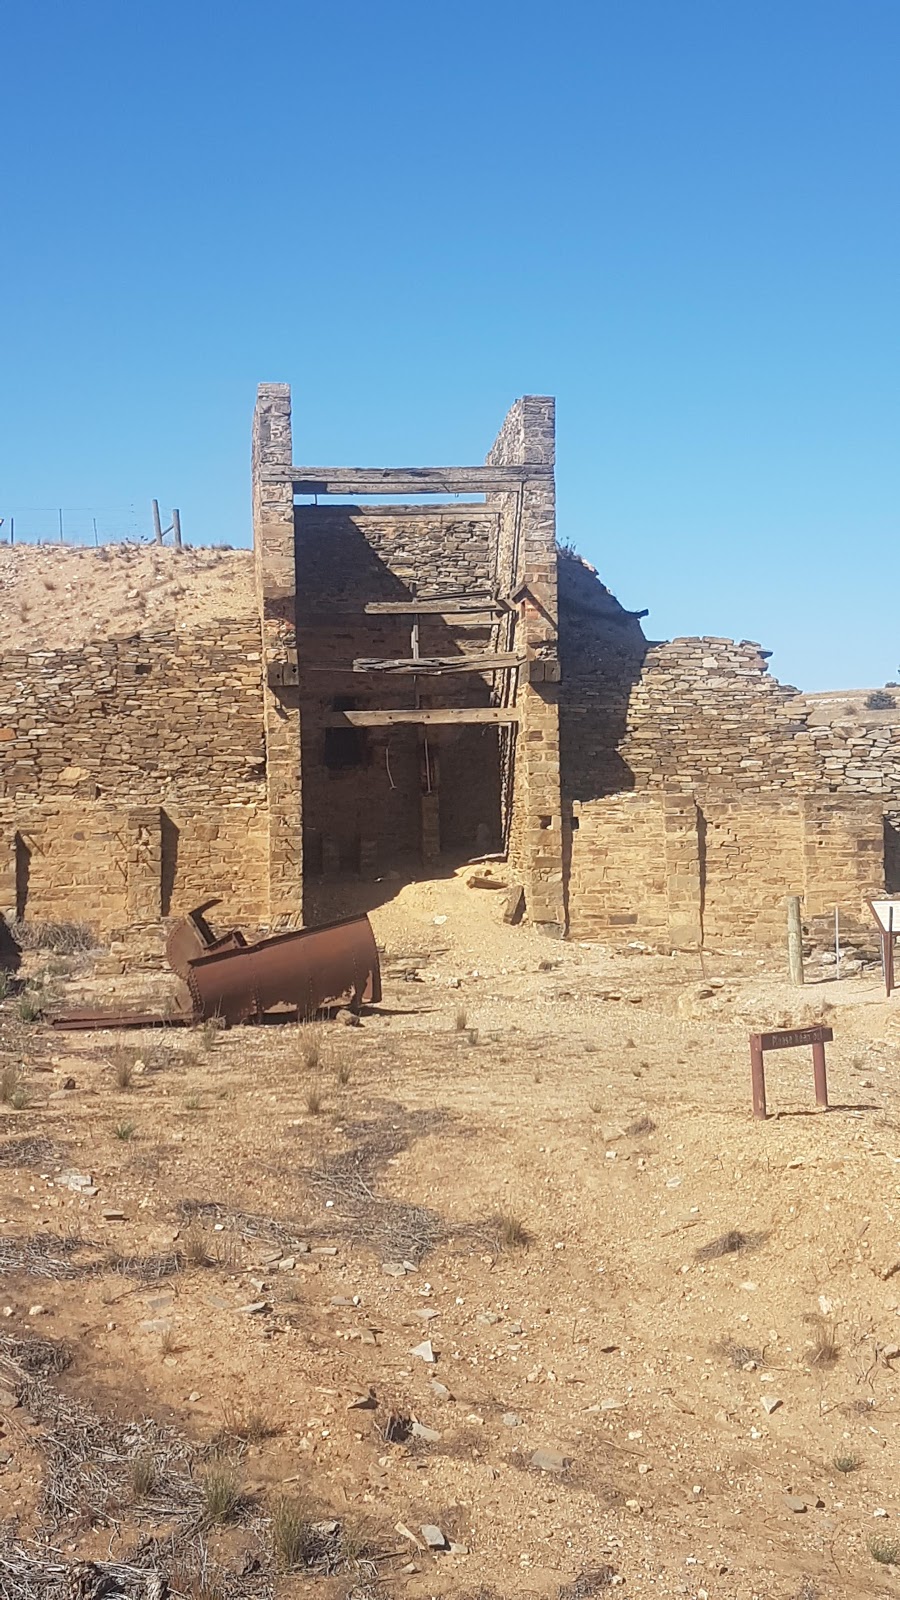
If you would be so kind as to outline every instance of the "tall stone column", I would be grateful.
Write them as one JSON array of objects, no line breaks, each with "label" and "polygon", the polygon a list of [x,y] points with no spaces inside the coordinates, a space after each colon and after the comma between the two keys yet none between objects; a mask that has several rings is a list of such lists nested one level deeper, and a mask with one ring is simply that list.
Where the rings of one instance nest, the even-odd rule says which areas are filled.
[{"label": "tall stone column", "polygon": [[514,637],[515,648],[527,656],[526,666],[520,670],[517,700],[520,716],[516,737],[512,790],[512,813],[508,826],[510,857],[524,884],[528,920],[559,937],[566,930],[561,813],[558,697],[559,687],[555,479],[555,402],[551,397],[525,396],[512,406],[488,459],[490,465],[532,465],[543,470],[530,477],[525,472],[520,489],[489,497],[500,513],[497,578],[500,591],[513,597],[518,608]]},{"label": "tall stone column", "polygon": [[303,915],[301,759],[296,624],[296,570],[294,528],[290,387],[284,384],[259,385],[253,428],[252,470],[255,571],[261,623],[269,844],[268,856],[269,922],[272,927],[300,926]]}]

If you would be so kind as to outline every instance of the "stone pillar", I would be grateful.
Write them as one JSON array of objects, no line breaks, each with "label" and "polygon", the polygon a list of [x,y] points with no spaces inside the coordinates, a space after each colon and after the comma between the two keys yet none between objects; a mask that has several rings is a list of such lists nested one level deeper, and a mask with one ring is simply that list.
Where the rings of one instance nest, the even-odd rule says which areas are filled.
[{"label": "stone pillar", "polygon": [[533,465],[551,470],[531,479],[526,476],[520,489],[489,497],[500,513],[497,583],[501,593],[512,596],[519,609],[510,643],[529,658],[520,672],[517,699],[520,715],[515,744],[511,818],[507,819],[510,859],[524,886],[528,919],[552,935],[563,936],[566,926],[563,869],[558,700],[559,686],[555,485],[552,470],[555,460],[555,402],[551,397],[525,396],[512,406],[487,461],[495,465]]},{"label": "stone pillar", "polygon": [[702,895],[703,891],[698,808],[692,795],[674,791],[665,791],[663,798],[665,842],[666,885],[669,941],[674,949],[700,949],[703,942],[702,913]]},{"label": "stone pillar", "polygon": [[144,807],[131,810],[126,815],[126,913],[129,924],[141,924],[158,922],[162,914],[162,842],[161,813],[158,807]]},{"label": "stone pillar", "polygon": [[296,572],[294,527],[290,388],[284,384],[260,384],[254,417],[252,463],[255,570],[261,623],[267,784],[269,923],[273,928],[301,925],[303,909],[300,727],[296,627]]}]

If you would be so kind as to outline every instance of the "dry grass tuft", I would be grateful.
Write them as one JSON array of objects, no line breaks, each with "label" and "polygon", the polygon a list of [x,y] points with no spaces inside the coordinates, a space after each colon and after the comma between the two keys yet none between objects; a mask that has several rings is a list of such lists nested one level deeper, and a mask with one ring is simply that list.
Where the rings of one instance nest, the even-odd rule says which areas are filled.
[{"label": "dry grass tuft", "polygon": [[807,1358],[810,1365],[823,1366],[833,1365],[839,1357],[840,1349],[837,1337],[837,1331],[832,1323],[819,1314],[811,1314],[804,1319],[811,1328],[811,1339]]},{"label": "dry grass tuft", "polygon": [[132,1087],[135,1071],[135,1064],[139,1058],[134,1050],[124,1047],[117,1047],[110,1051],[110,1058],[115,1084],[118,1089],[125,1091]]},{"label": "dry grass tuft", "polygon": [[203,1478],[203,1519],[206,1526],[219,1525],[233,1520],[241,1504],[241,1491],[237,1474],[228,1463],[216,1462],[208,1467]]},{"label": "dry grass tuft", "polygon": [[18,920],[11,924],[11,931],[22,950],[47,950],[59,955],[72,955],[95,949],[98,943],[88,924],[74,923],[37,922]]},{"label": "dry grass tuft", "polygon": [[322,1055],[322,1032],[319,1026],[312,1024],[302,1024],[299,1030],[300,1053],[304,1066],[310,1070],[314,1071],[318,1069],[321,1063]]},{"label": "dry grass tuft", "polygon": [[322,1112],[324,1103],[322,1093],[318,1084],[314,1083],[307,1091],[305,1097],[305,1103],[308,1113],[312,1115],[317,1115]]},{"label": "dry grass tuft", "polygon": [[20,1070],[14,1063],[7,1063],[0,1072],[0,1102],[10,1105],[20,1083]]},{"label": "dry grass tuft", "polygon": [[656,1122],[650,1117],[643,1114],[630,1123],[624,1130],[626,1136],[635,1137],[652,1134],[657,1128]]},{"label": "dry grass tuft", "polygon": [[833,1459],[834,1469],[842,1473],[850,1473],[860,1469],[863,1463],[861,1458],[851,1453],[838,1453]]},{"label": "dry grass tuft", "polygon": [[337,1077],[338,1083],[342,1086],[346,1086],[351,1080],[351,1069],[349,1061],[343,1057],[338,1063],[337,1072]]},{"label": "dry grass tuft", "polygon": [[522,1220],[513,1214],[506,1212],[500,1212],[493,1221],[493,1230],[495,1234],[497,1246],[501,1251],[512,1251],[527,1249],[532,1241],[532,1236]]},{"label": "dry grass tuft", "polygon": [[462,1033],[467,1030],[468,1023],[467,1010],[463,1005],[456,1008],[455,1017],[455,1032]]},{"label": "dry grass tuft", "polygon": [[145,1499],[152,1493],[157,1481],[157,1468],[154,1456],[148,1452],[141,1452],[132,1460],[130,1475],[132,1496],[134,1500],[139,1502]]},{"label": "dry grass tuft", "polygon": [[160,1352],[163,1357],[175,1354],[179,1347],[179,1342],[177,1333],[174,1328],[170,1327],[162,1332],[160,1339]]},{"label": "dry grass tuft", "polygon": [[271,1526],[276,1569],[283,1573],[293,1572],[311,1565],[318,1551],[318,1541],[315,1530],[314,1515],[308,1503],[298,1498],[282,1497],[277,1502],[272,1513]]},{"label": "dry grass tuft", "polygon": [[130,1121],[122,1121],[117,1124],[114,1129],[114,1136],[117,1140],[125,1142],[131,1141],[135,1138],[137,1130],[136,1124]]},{"label": "dry grass tuft", "polygon": [[698,1249],[695,1253],[695,1258],[699,1261],[713,1260],[752,1248],[758,1242],[756,1236],[747,1234],[738,1229],[732,1229]]},{"label": "dry grass tuft", "polygon": [[33,1023],[40,1019],[42,1012],[41,1002],[37,995],[27,990],[19,996],[17,1007],[19,1020],[25,1023]]},{"label": "dry grass tuft", "polygon": [[200,1222],[196,1220],[189,1223],[182,1233],[182,1251],[186,1264],[197,1267],[205,1267],[210,1264],[211,1258],[207,1233]]},{"label": "dry grass tuft", "polygon": [[214,1451],[220,1452],[234,1445],[261,1443],[280,1434],[282,1427],[270,1414],[260,1407],[243,1406],[229,1402],[223,1408],[223,1423],[210,1442]]}]

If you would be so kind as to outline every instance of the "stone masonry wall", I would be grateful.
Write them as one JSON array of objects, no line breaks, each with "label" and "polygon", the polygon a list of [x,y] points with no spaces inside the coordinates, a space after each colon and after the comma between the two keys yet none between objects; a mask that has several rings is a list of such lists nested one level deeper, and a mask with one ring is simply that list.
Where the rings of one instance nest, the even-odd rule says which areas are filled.
[{"label": "stone masonry wall", "polygon": [[[773,942],[783,937],[785,895],[801,893],[807,918],[825,917],[838,905],[845,925],[867,923],[864,898],[884,887],[884,819],[900,801],[898,730],[810,728],[808,708],[799,693],[769,677],[765,656],[758,645],[709,637],[648,646],[636,622],[594,580],[593,589],[569,556],[561,558],[562,760],[564,799],[570,826],[569,914],[572,933],[658,937],[662,927],[674,944]],[[635,902],[624,904],[626,882]]]},{"label": "stone masonry wall", "polygon": [[78,651],[4,652],[0,671],[0,911],[37,920],[85,920],[101,931],[184,911],[210,895],[222,896],[222,918],[255,922],[266,919],[266,889],[264,851],[265,771],[258,632],[246,623],[219,622],[197,635],[167,627],[88,645]]}]

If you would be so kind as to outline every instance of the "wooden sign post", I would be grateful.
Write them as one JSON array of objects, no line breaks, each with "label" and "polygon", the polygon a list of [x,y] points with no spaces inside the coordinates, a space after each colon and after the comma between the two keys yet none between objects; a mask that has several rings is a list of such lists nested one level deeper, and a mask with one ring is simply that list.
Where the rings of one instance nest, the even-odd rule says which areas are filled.
[{"label": "wooden sign post", "polygon": [[817,1107],[828,1109],[825,1044],[833,1040],[833,1030],[821,1026],[793,1030],[785,1029],[750,1034],[750,1045],[753,1113],[754,1117],[763,1120],[767,1118],[764,1054],[770,1050],[799,1047],[809,1045],[812,1049],[815,1096]]}]

